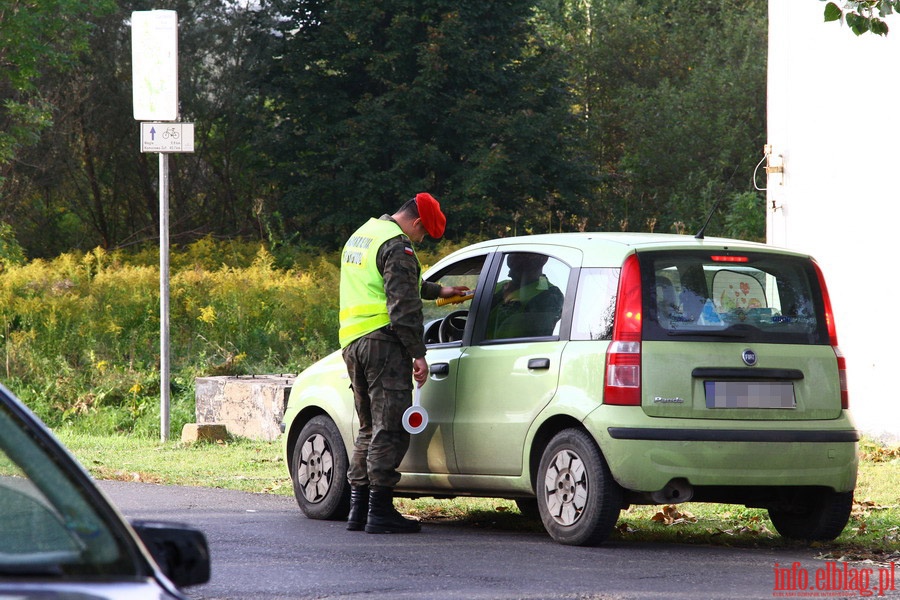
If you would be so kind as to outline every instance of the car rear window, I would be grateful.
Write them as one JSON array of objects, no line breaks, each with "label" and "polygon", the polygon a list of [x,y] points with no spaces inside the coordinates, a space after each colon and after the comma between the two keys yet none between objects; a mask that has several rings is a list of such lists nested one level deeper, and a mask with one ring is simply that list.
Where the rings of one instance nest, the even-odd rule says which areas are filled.
[{"label": "car rear window", "polygon": [[677,252],[648,252],[639,254],[644,294],[643,338],[651,340],[692,339],[702,338],[739,339],[770,343],[829,344],[822,300],[815,269],[809,259],[774,253],[745,253],[705,251],[681,251]]}]

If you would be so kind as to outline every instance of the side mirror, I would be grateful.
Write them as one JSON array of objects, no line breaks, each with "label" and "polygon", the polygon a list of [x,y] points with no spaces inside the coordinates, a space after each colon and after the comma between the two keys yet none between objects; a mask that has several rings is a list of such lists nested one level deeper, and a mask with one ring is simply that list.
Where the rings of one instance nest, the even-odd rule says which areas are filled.
[{"label": "side mirror", "polygon": [[185,587],[207,583],[210,578],[210,560],[208,547],[205,535],[199,530],[184,524],[137,520],[130,523],[165,575],[178,587]]}]

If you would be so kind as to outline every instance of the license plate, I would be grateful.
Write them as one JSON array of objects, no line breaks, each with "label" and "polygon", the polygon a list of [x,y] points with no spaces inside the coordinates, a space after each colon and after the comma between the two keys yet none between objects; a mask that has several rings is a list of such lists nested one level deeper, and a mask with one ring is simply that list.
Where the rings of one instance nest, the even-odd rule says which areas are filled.
[{"label": "license plate", "polygon": [[706,403],[707,408],[716,409],[720,408],[729,409],[737,408],[756,409],[796,409],[793,382],[749,382],[731,381],[721,382],[706,381],[705,385]]}]

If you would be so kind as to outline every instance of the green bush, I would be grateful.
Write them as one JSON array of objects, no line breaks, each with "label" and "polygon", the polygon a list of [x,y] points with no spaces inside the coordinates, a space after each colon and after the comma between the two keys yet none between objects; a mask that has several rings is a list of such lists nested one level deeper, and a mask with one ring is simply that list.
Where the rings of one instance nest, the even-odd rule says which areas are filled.
[{"label": "green bush", "polygon": [[[85,254],[64,254],[54,259],[5,264],[0,274],[0,338],[5,382],[51,426],[65,423],[97,432],[159,435],[160,285],[158,253],[108,253],[99,249]],[[276,260],[262,245],[204,239],[184,248],[175,248],[170,255],[170,344],[173,429],[193,419],[193,381],[196,376],[235,374],[296,372],[337,347],[339,271],[334,258],[299,254],[290,268],[276,267]]]},{"label": "green bush", "polygon": [[9,265],[14,265],[24,263],[24,252],[15,237],[12,226],[4,222],[0,222],[0,270]]}]

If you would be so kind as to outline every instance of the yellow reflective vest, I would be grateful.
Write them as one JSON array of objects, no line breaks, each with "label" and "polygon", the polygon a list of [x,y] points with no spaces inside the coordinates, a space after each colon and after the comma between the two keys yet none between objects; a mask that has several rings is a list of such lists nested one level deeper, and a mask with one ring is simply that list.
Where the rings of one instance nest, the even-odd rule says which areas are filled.
[{"label": "yellow reflective vest", "polygon": [[376,260],[379,248],[388,240],[404,233],[394,221],[372,218],[353,234],[344,246],[341,257],[339,332],[339,341],[342,348],[347,346],[353,341],[390,323],[383,277],[378,269]]}]

